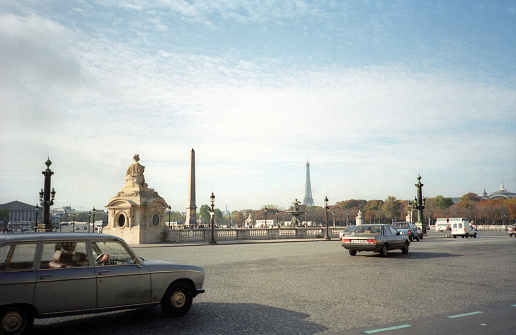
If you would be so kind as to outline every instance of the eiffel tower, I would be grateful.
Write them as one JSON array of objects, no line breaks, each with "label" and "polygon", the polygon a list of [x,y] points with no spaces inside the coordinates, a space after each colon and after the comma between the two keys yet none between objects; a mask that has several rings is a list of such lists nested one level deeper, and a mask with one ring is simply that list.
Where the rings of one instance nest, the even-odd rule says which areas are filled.
[{"label": "eiffel tower", "polygon": [[310,165],[308,161],[307,160],[306,167],[306,177],[305,190],[305,194],[303,202],[303,205],[306,205],[307,207],[311,207],[315,206],[312,196],[311,186],[310,175]]}]

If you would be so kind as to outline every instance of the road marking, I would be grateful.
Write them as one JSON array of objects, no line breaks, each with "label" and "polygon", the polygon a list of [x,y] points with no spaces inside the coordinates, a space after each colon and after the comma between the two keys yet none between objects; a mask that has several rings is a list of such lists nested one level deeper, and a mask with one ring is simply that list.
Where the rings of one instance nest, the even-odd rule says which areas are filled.
[{"label": "road marking", "polygon": [[404,325],[403,325],[391,327],[379,329],[369,330],[370,331],[365,331],[366,334],[370,334],[387,331],[401,329],[410,327],[413,325],[406,324]]},{"label": "road marking", "polygon": [[468,316],[479,314],[481,314],[484,312],[480,311],[476,311],[474,312],[468,313],[456,315],[451,316],[447,316],[447,318],[452,318],[450,319],[456,318]]},{"label": "road marking", "polygon": [[512,305],[509,306],[511,307],[516,307],[516,304]]}]

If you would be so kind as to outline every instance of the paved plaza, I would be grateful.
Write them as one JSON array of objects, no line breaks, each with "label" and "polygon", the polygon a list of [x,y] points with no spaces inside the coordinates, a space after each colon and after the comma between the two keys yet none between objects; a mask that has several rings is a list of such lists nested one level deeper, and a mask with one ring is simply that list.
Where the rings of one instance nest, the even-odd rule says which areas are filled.
[{"label": "paved plaza", "polygon": [[[241,243],[209,245],[162,244],[133,246],[138,255],[145,258],[166,260],[203,266],[206,270],[205,293],[196,297],[189,315],[178,319],[166,319],[159,308],[52,319],[35,320],[35,334],[73,333],[78,334],[348,334],[362,334],[369,329],[383,329],[392,334],[429,333],[460,334],[462,327],[454,328],[460,323],[482,326],[486,334],[516,328],[515,318],[503,315],[516,312],[516,265],[516,238],[511,238],[504,232],[480,232],[477,239],[446,239],[442,233],[431,232],[422,242],[412,242],[408,256],[393,250],[386,259],[374,253],[360,253],[352,258],[338,240],[328,241],[319,240]],[[396,324],[413,328],[387,330]],[[481,331],[464,328],[464,334]],[[465,316],[460,319],[446,318],[453,315]],[[497,328],[490,322],[499,317]]]}]

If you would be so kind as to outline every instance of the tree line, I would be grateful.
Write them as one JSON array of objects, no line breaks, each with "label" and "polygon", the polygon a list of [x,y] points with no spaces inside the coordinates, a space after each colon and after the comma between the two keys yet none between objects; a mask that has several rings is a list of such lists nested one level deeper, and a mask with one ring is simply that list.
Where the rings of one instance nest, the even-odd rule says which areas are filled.
[{"label": "tree line", "polygon": [[[452,199],[439,195],[434,198],[425,198],[425,208],[423,214],[425,222],[434,225],[436,218],[455,217],[464,217],[477,224],[514,224],[516,220],[516,198],[504,199],[484,199],[474,193],[467,193],[461,197],[459,202],[454,203]],[[411,206],[407,200],[401,200],[392,195],[383,200],[369,200],[353,199],[337,202],[333,205],[329,206],[327,218],[330,225],[344,226],[355,223],[359,211],[361,212],[365,223],[386,223],[405,220]],[[268,204],[259,209],[236,210],[225,216],[220,209],[214,208],[215,220],[218,225],[239,226],[244,224],[250,214],[254,220],[275,220],[283,225],[291,220],[291,216],[287,212],[291,207],[287,209],[272,204]],[[326,223],[326,215],[324,207],[318,206],[310,207],[300,206],[305,213],[300,216],[300,220],[317,225]],[[210,213],[211,209],[209,205],[205,204],[199,208],[198,216],[204,224],[210,223]],[[172,212],[165,217],[167,221],[182,223],[186,221],[186,216],[180,212]],[[76,212],[75,221],[89,221],[89,212]],[[106,213],[98,210],[95,214],[95,220],[106,220]],[[70,213],[61,218],[65,221],[72,221],[73,217]],[[417,221],[417,212],[413,211],[413,221]]]},{"label": "tree line", "polygon": [[[405,221],[412,207],[409,201],[397,199],[394,195],[384,200],[368,200],[352,199],[338,202],[330,206],[327,216],[324,207],[318,206],[310,207],[300,206],[305,213],[300,216],[300,220],[316,224],[324,224],[327,218],[330,225],[344,226],[355,223],[357,215],[361,212],[365,223],[388,223],[398,221]],[[423,212],[424,221],[430,224],[434,224],[437,218],[456,217],[467,218],[476,224],[514,224],[516,220],[516,198],[504,199],[484,199],[474,193],[467,193],[461,197],[459,202],[454,203],[453,199],[439,195],[434,198],[425,198],[425,208]],[[233,211],[230,215],[224,215],[215,208],[215,218],[218,224],[235,225],[243,225],[250,213],[255,220],[275,220],[282,224],[290,221],[291,217],[286,210],[274,205],[264,205],[260,210]],[[412,210],[412,221],[417,221],[417,212]],[[207,207],[206,218],[209,218],[209,205],[202,205]]]}]

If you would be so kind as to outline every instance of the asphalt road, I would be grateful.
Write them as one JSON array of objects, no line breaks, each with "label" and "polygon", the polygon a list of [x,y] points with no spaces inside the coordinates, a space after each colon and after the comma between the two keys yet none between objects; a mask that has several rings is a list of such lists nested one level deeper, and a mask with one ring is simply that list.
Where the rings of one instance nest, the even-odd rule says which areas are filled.
[{"label": "asphalt road", "polygon": [[205,293],[195,298],[193,308],[184,318],[166,319],[159,308],[40,320],[35,321],[35,334],[170,334],[370,334],[507,334],[516,332],[516,260],[516,238],[509,238],[505,232],[479,232],[478,238],[460,239],[444,238],[442,233],[432,233],[422,241],[411,243],[409,254],[393,251],[385,258],[373,253],[360,253],[352,258],[337,240],[281,243],[227,244],[193,246],[162,245],[134,247],[135,251],[142,257],[199,265],[206,269]]}]

